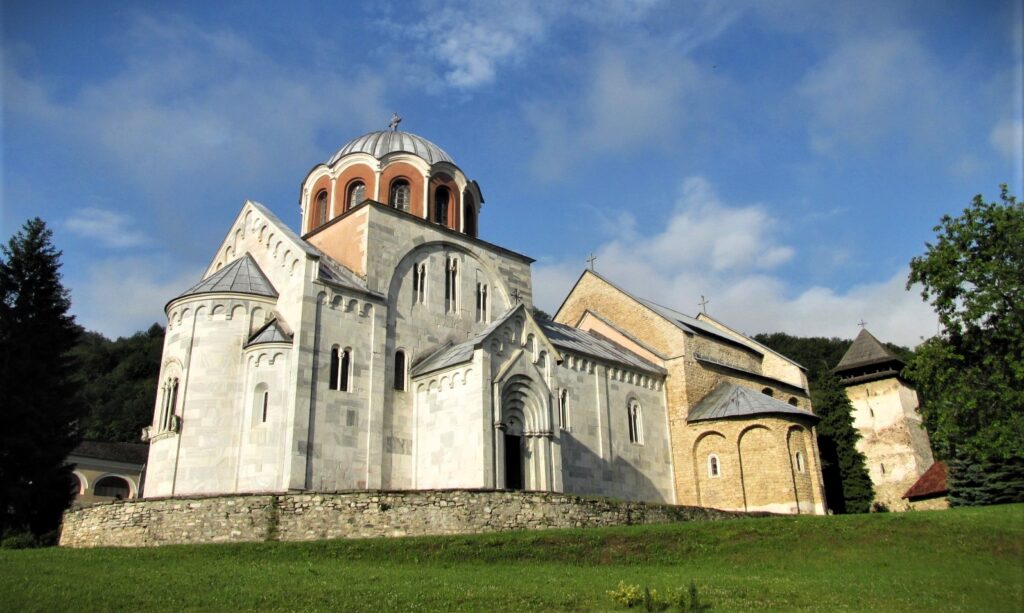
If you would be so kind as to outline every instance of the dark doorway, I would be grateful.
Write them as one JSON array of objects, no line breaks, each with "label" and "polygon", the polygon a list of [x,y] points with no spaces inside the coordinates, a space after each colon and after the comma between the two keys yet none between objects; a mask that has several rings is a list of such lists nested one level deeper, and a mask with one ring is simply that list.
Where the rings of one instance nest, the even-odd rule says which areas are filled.
[{"label": "dark doorway", "polygon": [[522,437],[514,435],[504,434],[505,450],[505,471],[506,475],[505,484],[506,489],[515,490],[523,490],[524,486],[523,479],[522,446],[521,448]]}]

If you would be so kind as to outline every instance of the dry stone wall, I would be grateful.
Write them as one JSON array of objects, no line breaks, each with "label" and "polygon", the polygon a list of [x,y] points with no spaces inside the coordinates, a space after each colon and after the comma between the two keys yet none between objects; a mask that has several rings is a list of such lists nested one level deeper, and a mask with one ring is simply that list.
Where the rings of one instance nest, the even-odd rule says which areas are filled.
[{"label": "dry stone wall", "polygon": [[241,495],[120,501],[66,512],[59,544],[66,547],[132,547],[199,543],[315,540],[320,539],[446,535],[557,528],[591,527],[722,519],[744,515],[711,509],[621,501],[544,492],[513,492],[472,490],[395,491],[391,492],[372,491],[265,495]]}]

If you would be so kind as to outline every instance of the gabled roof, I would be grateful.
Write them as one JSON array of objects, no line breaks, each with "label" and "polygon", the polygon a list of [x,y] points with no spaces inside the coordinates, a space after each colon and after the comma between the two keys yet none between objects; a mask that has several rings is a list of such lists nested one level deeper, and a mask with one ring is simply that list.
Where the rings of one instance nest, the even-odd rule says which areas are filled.
[{"label": "gabled roof", "polygon": [[273,318],[253,334],[245,345],[245,347],[268,343],[284,343],[291,344],[293,339],[293,334],[283,326],[277,318]]},{"label": "gabled roof", "polygon": [[264,296],[276,298],[279,294],[250,255],[247,253],[233,261],[187,290],[176,298],[207,293],[239,293]]},{"label": "gabled roof", "polygon": [[701,321],[695,317],[687,315],[645,299],[633,297],[639,302],[653,311],[683,331],[692,334],[712,337],[754,353],[763,355],[762,351],[741,342],[711,325]]},{"label": "gabled roof", "polygon": [[84,458],[113,461],[141,465],[146,464],[148,457],[149,445],[133,443],[93,441],[82,441],[69,455]]},{"label": "gabled roof", "polygon": [[859,334],[833,371],[838,373],[876,364],[891,362],[904,363],[897,356],[890,351],[865,328]]},{"label": "gabled roof", "polygon": [[817,416],[810,412],[796,407],[754,390],[728,382],[722,382],[701,400],[696,406],[691,409],[687,418],[688,422],[704,421],[770,414],[796,415],[808,419],[819,420]]},{"label": "gabled roof", "polygon": [[475,350],[482,342],[488,336],[495,330],[502,325],[516,312],[518,308],[512,308],[477,335],[463,342],[456,344],[449,341],[410,369],[410,375],[413,377],[470,361]]},{"label": "gabled roof", "polygon": [[332,284],[366,293],[379,295],[370,291],[365,281],[349,268],[316,248],[312,247],[319,257],[319,279]]},{"label": "gabled roof", "polygon": [[537,324],[551,343],[556,347],[602,360],[627,366],[650,373],[663,374],[667,372],[664,368],[651,363],[625,348],[593,333],[568,326],[549,320],[538,319]]},{"label": "gabled roof", "polygon": [[936,461],[931,465],[905,493],[901,498],[913,499],[931,496],[935,496],[948,493],[948,487],[947,482],[948,470],[946,465],[942,462]]},{"label": "gabled roof", "polygon": [[246,201],[251,205],[273,225],[274,225],[276,230],[284,235],[307,254],[313,256],[317,256],[320,252],[302,238],[289,226],[282,221],[268,208],[264,205],[255,201],[250,200]]}]

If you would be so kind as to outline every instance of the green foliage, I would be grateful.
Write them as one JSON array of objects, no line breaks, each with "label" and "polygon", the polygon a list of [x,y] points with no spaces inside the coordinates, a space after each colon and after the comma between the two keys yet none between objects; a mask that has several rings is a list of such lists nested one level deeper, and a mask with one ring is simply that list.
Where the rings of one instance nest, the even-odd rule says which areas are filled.
[{"label": "green foliage", "polygon": [[864,455],[855,448],[859,435],[853,424],[852,409],[848,396],[835,375],[828,371],[823,371],[811,392],[814,410],[821,419],[817,427],[818,442],[827,501],[835,513],[860,513],[869,511],[874,494],[872,484],[866,468]]},{"label": "green foliage", "polygon": [[52,531],[59,525],[62,512],[70,503],[70,467],[64,466],[64,460],[79,440],[78,422],[84,409],[76,396],[72,377],[75,367],[69,354],[80,333],[69,313],[70,301],[68,291],[61,285],[60,252],[52,245],[52,233],[40,218],[28,220],[0,251],[0,408],[3,424],[0,436],[0,535],[27,530],[39,535]]},{"label": "green foliage", "polygon": [[688,589],[678,588],[668,588],[662,592],[635,584],[630,584],[620,581],[617,588],[606,592],[611,599],[623,607],[630,608],[642,605],[645,611],[677,611],[685,613],[702,613],[711,609],[710,605],[701,601],[695,581],[691,581]]},{"label": "green foliage", "polygon": [[84,332],[73,353],[79,366],[75,378],[79,398],[88,408],[88,414],[83,421],[82,428],[84,439],[117,442],[138,442],[141,429],[152,421],[164,336],[164,328],[155,323],[146,331],[112,341],[95,332]]},{"label": "green foliage", "polygon": [[480,611],[606,611],[617,606],[605,591],[618,583],[673,587],[685,576],[700,585],[700,599],[711,601],[717,611],[902,611],[917,610],[1018,611],[1024,590],[1019,571],[1024,563],[1024,505],[1001,505],[928,512],[833,516],[785,516],[596,529],[561,530],[438,537],[199,545],[130,549],[125,548],[0,550],[0,591],[5,611],[117,610],[124,607],[125,590],[112,589],[111,576],[118,585],[146,586],[131,593],[132,607],[147,611],[218,610],[250,611]]},{"label": "green foliage", "polygon": [[979,194],[960,217],[944,216],[936,228],[937,242],[927,244],[925,255],[913,258],[907,288],[920,283],[922,296],[933,305],[945,331],[922,344],[904,372],[924,396],[922,412],[936,455],[947,461],[950,471],[950,499],[952,504],[981,504],[997,500],[1023,500],[1020,482],[1024,480],[1024,289],[1024,207],[1002,186],[1000,202],[986,203]]},{"label": "green foliage", "polygon": [[[755,340],[807,367],[813,410],[822,419],[817,428],[819,453],[822,464],[822,476],[829,508],[836,513],[858,513],[870,511],[873,497],[873,489],[863,455],[855,448],[859,435],[853,425],[852,406],[838,379],[831,371],[849,348],[853,341],[834,338],[813,337],[809,338],[796,337],[781,333],[755,335]],[[911,353],[908,349],[892,345],[887,346],[898,355],[907,355]]]}]

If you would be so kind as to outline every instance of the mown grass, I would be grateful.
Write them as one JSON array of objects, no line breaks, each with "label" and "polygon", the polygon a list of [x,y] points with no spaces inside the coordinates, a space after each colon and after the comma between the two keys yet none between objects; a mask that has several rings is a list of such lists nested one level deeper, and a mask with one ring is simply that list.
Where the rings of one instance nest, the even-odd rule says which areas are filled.
[{"label": "mown grass", "polygon": [[452,537],[162,547],[148,549],[0,550],[0,609],[26,611],[143,609],[290,610],[604,610],[616,608],[606,592],[624,581],[657,588],[686,587],[692,579],[715,610],[847,610],[866,611],[923,610],[1024,611],[1024,504],[934,512],[825,517],[777,517],[684,524]]}]

